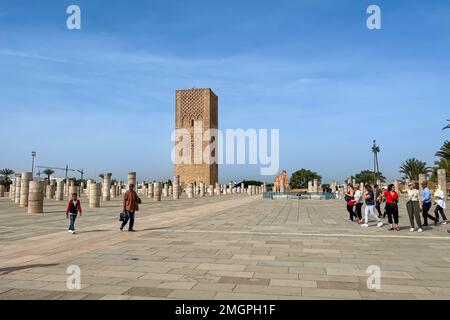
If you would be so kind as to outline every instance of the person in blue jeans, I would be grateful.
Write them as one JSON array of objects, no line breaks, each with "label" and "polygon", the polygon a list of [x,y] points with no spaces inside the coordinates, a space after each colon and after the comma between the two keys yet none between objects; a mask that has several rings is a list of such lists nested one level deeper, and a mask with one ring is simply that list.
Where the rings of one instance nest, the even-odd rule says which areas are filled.
[{"label": "person in blue jeans", "polygon": [[432,204],[432,200],[431,191],[429,190],[427,181],[423,181],[421,184],[422,188],[421,196],[422,206],[422,213],[424,221],[423,227],[424,226],[428,226],[428,218],[432,220],[436,225],[437,223],[437,219],[428,213]]},{"label": "person in blue jeans", "polygon": [[72,195],[72,199],[69,201],[68,206],[66,210],[66,218],[70,218],[70,223],[68,232],[75,234],[75,223],[78,213],[79,213],[81,217],[82,213],[81,202],[77,199],[77,194],[75,193],[73,194]]}]

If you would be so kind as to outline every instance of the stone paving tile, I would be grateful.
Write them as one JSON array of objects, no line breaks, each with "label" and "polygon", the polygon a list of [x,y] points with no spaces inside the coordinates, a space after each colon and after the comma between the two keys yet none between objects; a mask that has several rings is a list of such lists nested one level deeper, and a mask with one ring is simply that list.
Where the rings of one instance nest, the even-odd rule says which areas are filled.
[{"label": "stone paving tile", "polygon": [[319,287],[316,281],[301,280],[296,280],[276,279],[271,279],[270,282],[270,286],[274,286],[293,287],[298,287],[302,288],[304,287],[315,288]]},{"label": "stone paving tile", "polygon": [[237,284],[260,285],[269,285],[270,279],[252,278],[248,278],[230,277],[224,276],[220,278],[218,282],[220,283]]},{"label": "stone paving tile", "polygon": [[339,298],[355,300],[356,299],[361,299],[361,296],[358,291],[351,290],[333,289],[310,288],[303,288],[302,291],[303,296],[320,298],[324,297],[325,298]]},{"label": "stone paving tile", "polygon": [[146,273],[139,279],[149,279],[153,280],[170,281],[175,281],[183,279],[184,276],[179,274],[174,274],[156,273]]},{"label": "stone paving tile", "polygon": [[128,286],[108,285],[89,285],[89,286],[85,288],[80,290],[80,292],[92,293],[97,294],[101,294],[105,295],[110,294],[118,294],[118,295],[122,294],[130,289],[130,287]]},{"label": "stone paving tile", "polygon": [[135,297],[137,296],[142,297],[150,297],[161,298],[166,297],[174,290],[170,289],[153,287],[132,287],[123,294]]},{"label": "stone paving tile", "polygon": [[216,296],[216,292],[215,292],[210,289],[210,290],[205,291],[195,290],[173,290],[168,296],[168,298],[186,299],[193,300],[210,300],[214,298]]},{"label": "stone paving tile", "polygon": [[61,293],[57,292],[47,291],[43,290],[25,289],[12,289],[1,294],[0,295],[0,300],[49,300],[57,298],[61,296]]},{"label": "stone paving tile", "polygon": [[239,284],[234,288],[233,293],[253,293],[257,294],[278,295],[288,295],[301,296],[304,289],[305,288],[297,287],[275,286],[263,286],[251,285]]},{"label": "stone paving tile", "polygon": [[99,299],[102,300],[128,300],[132,297],[131,296],[123,295],[117,295],[109,294],[111,295],[106,295]]},{"label": "stone paving tile", "polygon": [[192,288],[193,286],[197,284],[197,282],[193,281],[179,281],[177,282],[163,282],[162,284],[158,285],[158,288],[167,289],[175,289],[188,290]]},{"label": "stone paving tile", "polygon": [[232,292],[233,290],[236,286],[236,284],[232,283],[216,283],[212,284],[208,283],[208,284],[198,282],[192,289],[192,290],[197,291],[197,290],[204,291],[208,291],[208,290],[220,292],[224,291],[225,292]]},{"label": "stone paving tile", "polygon": [[213,270],[232,271],[245,271],[243,270],[247,267],[245,265],[227,264],[208,264],[204,263],[206,264],[200,264],[197,268],[197,269],[206,270]]}]

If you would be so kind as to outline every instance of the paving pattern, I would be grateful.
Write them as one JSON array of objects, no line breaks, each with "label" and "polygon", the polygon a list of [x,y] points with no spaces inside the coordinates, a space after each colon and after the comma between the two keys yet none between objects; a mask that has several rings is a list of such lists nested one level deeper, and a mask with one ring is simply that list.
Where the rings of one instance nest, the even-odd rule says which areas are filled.
[{"label": "paving pattern", "polygon": [[[342,200],[317,201],[303,200],[265,200],[258,196],[230,195],[226,196],[162,201],[158,203],[145,199],[137,216],[136,233],[120,232],[118,220],[121,203],[117,198],[100,208],[88,209],[77,223],[78,235],[68,234],[63,203],[48,201],[45,214],[31,216],[5,198],[0,198],[0,299],[450,299],[450,237],[445,226],[431,226],[422,233],[410,232],[405,208],[400,208],[401,232],[388,231],[387,226],[378,229],[374,220],[364,229],[350,222]],[[81,267],[81,290],[68,290],[67,285],[67,267],[73,265]],[[381,288],[368,289],[368,266],[378,266],[381,271]]]}]

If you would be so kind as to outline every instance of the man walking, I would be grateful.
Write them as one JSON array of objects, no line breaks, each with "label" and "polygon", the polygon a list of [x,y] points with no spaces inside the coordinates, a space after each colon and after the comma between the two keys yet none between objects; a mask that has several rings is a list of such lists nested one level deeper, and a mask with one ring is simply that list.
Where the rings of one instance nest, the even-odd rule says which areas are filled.
[{"label": "man walking", "polygon": [[134,184],[130,184],[129,186],[129,190],[125,193],[123,203],[123,211],[125,212],[126,216],[122,223],[120,227],[120,230],[124,230],[123,229],[129,221],[129,226],[128,231],[131,232],[135,232],[134,228],[135,211],[138,211],[138,204],[142,203],[140,198],[139,198],[137,194],[134,190]]},{"label": "man walking", "polygon": [[432,204],[431,201],[432,201],[431,194],[430,190],[429,190],[427,181],[423,181],[421,184],[422,188],[421,196],[422,204],[422,213],[424,221],[424,226],[428,226],[428,218],[432,220],[436,225],[437,223],[437,219],[428,213],[430,209]]},{"label": "man walking", "polygon": [[77,199],[77,194],[75,193],[73,194],[72,195],[72,199],[69,201],[68,206],[66,210],[66,218],[69,218],[70,215],[70,224],[68,232],[75,234],[75,223],[78,213],[79,213],[81,217],[82,213],[81,202]]}]

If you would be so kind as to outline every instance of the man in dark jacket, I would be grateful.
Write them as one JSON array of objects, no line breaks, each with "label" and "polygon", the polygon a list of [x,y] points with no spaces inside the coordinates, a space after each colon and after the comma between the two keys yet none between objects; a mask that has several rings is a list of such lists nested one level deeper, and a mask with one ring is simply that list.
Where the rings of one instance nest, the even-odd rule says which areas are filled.
[{"label": "man in dark jacket", "polygon": [[72,195],[72,199],[69,201],[68,206],[66,210],[66,218],[69,218],[70,215],[70,224],[68,232],[75,234],[75,223],[78,213],[79,213],[81,217],[82,213],[81,202],[77,199],[77,194],[75,193],[73,194]]},{"label": "man in dark jacket", "polygon": [[135,185],[131,184],[129,186],[129,190],[125,193],[123,203],[123,212],[125,212],[126,216],[122,223],[120,227],[120,230],[124,230],[123,229],[128,222],[129,220],[129,227],[128,231],[132,232],[136,231],[133,229],[134,225],[135,211],[138,211],[138,204],[142,202],[141,201],[137,194],[134,190],[134,186]]}]

